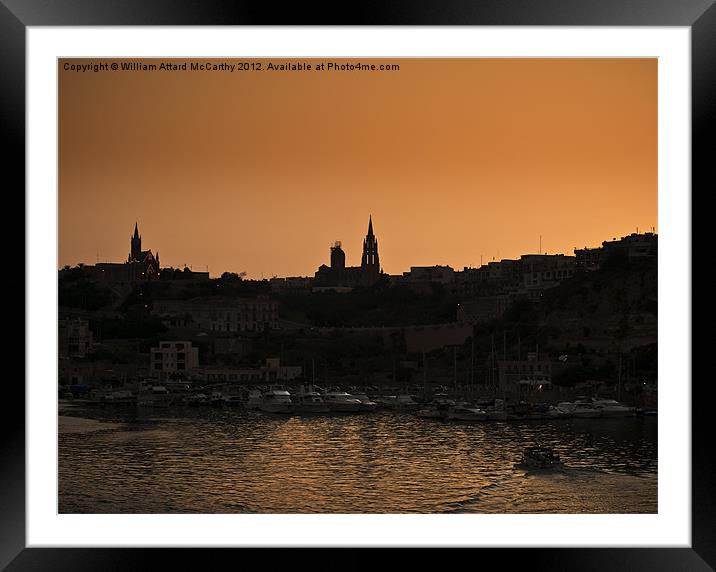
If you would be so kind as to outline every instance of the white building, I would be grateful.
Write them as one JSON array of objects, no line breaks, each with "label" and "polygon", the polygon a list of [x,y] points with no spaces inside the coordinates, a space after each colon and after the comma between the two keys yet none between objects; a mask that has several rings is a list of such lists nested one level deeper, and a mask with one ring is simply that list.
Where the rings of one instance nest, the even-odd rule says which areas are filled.
[{"label": "white building", "polygon": [[192,343],[187,341],[161,341],[159,348],[151,348],[150,367],[151,373],[161,378],[169,376],[173,374],[180,374],[191,371],[199,366],[199,361],[198,348],[192,347]]}]

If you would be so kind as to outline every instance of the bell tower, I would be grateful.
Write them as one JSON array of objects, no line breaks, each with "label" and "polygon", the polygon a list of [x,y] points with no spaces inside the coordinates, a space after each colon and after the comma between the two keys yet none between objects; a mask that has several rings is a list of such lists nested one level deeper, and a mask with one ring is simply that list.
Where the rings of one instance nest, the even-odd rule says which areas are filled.
[{"label": "bell tower", "polygon": [[378,242],[373,232],[372,219],[371,215],[369,219],[368,231],[363,246],[363,251],[361,263],[361,267],[364,284],[371,285],[376,282],[380,273],[380,267],[378,249]]},{"label": "bell tower", "polygon": [[141,236],[139,235],[137,222],[135,222],[134,234],[131,238],[130,255],[129,253],[128,261],[139,260],[141,256]]}]

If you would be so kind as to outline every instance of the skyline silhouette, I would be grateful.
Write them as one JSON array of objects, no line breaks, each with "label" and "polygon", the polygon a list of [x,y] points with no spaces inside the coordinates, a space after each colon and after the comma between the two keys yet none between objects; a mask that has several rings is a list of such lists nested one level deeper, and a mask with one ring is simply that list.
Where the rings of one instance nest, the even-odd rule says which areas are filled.
[{"label": "skyline silhouette", "polygon": [[657,226],[657,65],[655,59],[396,59],[401,71],[382,74],[185,74],[137,72],[81,74],[60,71],[59,266],[126,258],[126,225],[138,219],[146,244],[161,252],[163,266],[190,266],[216,274],[224,271],[247,272],[250,277],[309,275],[327,258],[330,245],[339,239],[346,248],[346,264],[359,265],[366,216],[371,212],[380,229],[381,267],[393,275],[415,266],[442,264],[458,269],[535,252],[563,253]]},{"label": "skyline silhouette", "polygon": [[[329,246],[329,255],[318,268],[318,272],[315,277],[320,281],[320,274],[322,269],[331,270],[338,268],[349,272],[365,272],[366,267],[371,268],[371,277],[367,281],[373,284],[379,273],[383,275],[383,270],[378,257],[378,241],[373,229],[372,215],[369,215],[368,231],[364,239],[360,265],[352,267],[346,265],[348,260],[342,241],[336,240]],[[130,239],[130,254],[125,262],[141,262],[153,275],[160,271],[159,257],[159,251],[142,250],[142,236],[139,230],[139,222],[135,221],[134,231]],[[481,260],[478,265],[459,267],[451,267],[456,271],[460,271],[464,268],[474,269],[496,261],[518,259],[523,256],[544,255],[557,255],[574,256],[574,252],[547,252],[539,250],[535,252],[522,252],[512,258],[493,258],[489,260]],[[235,273],[247,279],[258,279],[244,270],[238,270],[232,269],[215,269],[210,276],[217,277],[225,273]],[[610,241],[617,241],[633,233],[606,238],[598,244],[588,245],[579,248],[595,249]],[[188,268],[200,272],[209,270],[201,267],[194,269],[193,265],[183,264],[178,266],[168,265],[164,268]],[[647,229],[636,228],[636,234],[642,234],[646,233],[657,234],[654,226]],[[421,266],[451,266],[438,261]],[[270,276],[261,276],[260,279],[276,277],[291,277],[285,274],[274,274]],[[116,260],[99,259],[95,262],[108,263],[106,262],[118,263],[122,261]],[[65,265],[70,267],[82,264],[91,266],[92,263],[79,262]],[[315,272],[309,271],[299,276],[313,278]],[[324,274],[323,279],[329,278],[329,274]],[[357,275],[354,279],[361,281]]]}]

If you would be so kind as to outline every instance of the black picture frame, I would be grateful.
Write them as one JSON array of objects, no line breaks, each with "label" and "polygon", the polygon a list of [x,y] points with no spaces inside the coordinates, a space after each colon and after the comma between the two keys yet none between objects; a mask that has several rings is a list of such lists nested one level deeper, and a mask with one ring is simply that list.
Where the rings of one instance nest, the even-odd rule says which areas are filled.
[{"label": "black picture frame", "polygon": [[[340,3],[340,11],[323,3],[275,5],[269,2],[166,0],[0,0],[0,119],[7,149],[1,156],[7,198],[20,196],[25,184],[25,35],[27,26],[232,25],[366,25],[686,26],[691,28],[692,68],[692,188],[692,196],[705,195],[713,184],[712,157],[708,151],[716,98],[716,7],[711,0],[541,0],[411,1],[358,3]],[[215,569],[224,557],[235,566],[252,561],[259,549],[245,549],[238,562],[233,549],[25,548],[25,388],[14,379],[4,385],[4,402],[11,404],[2,415],[0,489],[0,570],[106,570],[162,568],[185,569]],[[452,550],[449,557],[478,567],[497,558],[502,568],[605,570],[712,570],[716,565],[716,508],[711,484],[716,482],[711,449],[709,378],[702,378],[692,389],[692,548],[476,549]],[[270,568],[301,565],[333,569],[340,557],[341,569],[363,569],[385,561],[384,549],[340,549],[272,549]],[[411,550],[400,556],[403,566],[443,567],[445,555],[441,550]],[[694,338],[694,350],[706,343]],[[331,555],[338,550],[352,554]]]}]

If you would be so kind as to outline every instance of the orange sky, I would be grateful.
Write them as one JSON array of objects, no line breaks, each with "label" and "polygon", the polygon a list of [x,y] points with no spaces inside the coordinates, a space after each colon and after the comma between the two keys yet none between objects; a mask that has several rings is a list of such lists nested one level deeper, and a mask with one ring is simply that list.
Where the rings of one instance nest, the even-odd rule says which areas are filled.
[{"label": "orange sky", "polygon": [[[361,63],[399,63],[400,72],[158,71],[64,72],[64,62],[87,63],[91,60],[59,60],[59,265],[126,260],[135,220],[139,223],[144,248],[159,252],[163,266],[191,265],[196,270],[247,272],[249,277],[312,275],[320,264],[328,262],[330,244],[341,239],[349,265],[359,265],[368,216],[372,214],[383,270],[398,275],[413,265],[449,264],[457,269],[537,251],[542,234],[542,251],[572,253],[574,247],[596,246],[606,239],[657,226],[657,59],[361,59]],[[303,59],[305,63],[348,60]],[[144,60],[153,63],[193,60]]]}]

